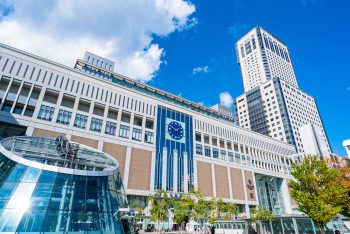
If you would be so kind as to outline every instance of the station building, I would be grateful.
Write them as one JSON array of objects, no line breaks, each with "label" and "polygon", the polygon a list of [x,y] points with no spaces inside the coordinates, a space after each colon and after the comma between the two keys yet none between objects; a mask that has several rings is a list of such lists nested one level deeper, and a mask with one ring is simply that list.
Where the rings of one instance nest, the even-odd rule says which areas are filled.
[{"label": "station building", "polygon": [[288,182],[291,178],[290,171],[292,162],[300,160],[300,156],[296,156],[296,150],[294,146],[243,128],[235,126],[232,116],[204,106],[113,72],[114,63],[88,52],[82,60],[78,60],[73,68],[37,56],[0,43],[0,131],[1,137],[19,136],[55,138],[64,135],[68,140],[85,145],[112,156],[118,161],[121,178],[130,204],[136,200],[146,205],[146,196],[162,188],[175,197],[196,187],[208,197],[219,197],[226,201],[232,201],[239,205],[241,213],[245,213],[249,217],[249,208],[259,205],[277,215],[292,214],[296,204],[289,195]]}]

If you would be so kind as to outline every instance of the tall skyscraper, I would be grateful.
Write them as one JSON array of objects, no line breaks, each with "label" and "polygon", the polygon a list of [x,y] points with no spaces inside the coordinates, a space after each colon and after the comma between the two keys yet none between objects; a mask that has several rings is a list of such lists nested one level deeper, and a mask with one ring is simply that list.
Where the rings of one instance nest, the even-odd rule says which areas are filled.
[{"label": "tall skyscraper", "polygon": [[326,133],[315,101],[313,97],[299,89],[290,56],[287,46],[276,37],[259,27],[255,27],[238,41],[236,45],[238,61],[241,68],[245,93],[236,98],[235,105],[239,123],[240,126],[285,142],[295,145],[297,151],[301,153],[308,152],[304,147],[303,142],[311,142],[312,139],[306,140],[302,139],[299,128],[308,124],[312,124],[319,129],[318,133],[323,140],[322,154],[326,155],[331,152]]},{"label": "tall skyscraper", "polygon": [[243,37],[236,42],[236,51],[242,74],[244,87],[244,91],[246,92],[269,80],[274,77],[278,77],[297,88],[298,86],[291,60],[288,48],[281,40],[259,27],[255,27]]}]

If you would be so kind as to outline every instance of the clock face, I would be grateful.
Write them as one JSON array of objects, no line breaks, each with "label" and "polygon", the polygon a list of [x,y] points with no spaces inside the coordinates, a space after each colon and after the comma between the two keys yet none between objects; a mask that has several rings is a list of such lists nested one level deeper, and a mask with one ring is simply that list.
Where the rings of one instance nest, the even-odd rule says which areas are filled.
[{"label": "clock face", "polygon": [[168,132],[171,137],[176,140],[181,140],[183,138],[184,134],[184,130],[180,123],[179,123],[175,121],[171,121],[168,125]]}]

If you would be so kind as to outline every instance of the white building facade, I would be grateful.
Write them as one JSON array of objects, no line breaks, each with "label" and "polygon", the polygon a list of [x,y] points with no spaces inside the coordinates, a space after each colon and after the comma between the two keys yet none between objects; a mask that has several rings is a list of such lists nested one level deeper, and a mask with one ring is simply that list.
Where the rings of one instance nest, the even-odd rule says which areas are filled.
[{"label": "white building facade", "polygon": [[238,62],[240,66],[243,79],[244,90],[245,92],[264,83],[274,77],[278,77],[297,88],[298,86],[288,48],[283,42],[273,35],[267,32],[260,27],[256,27],[236,42],[236,53]]},{"label": "white building facade", "polygon": [[198,187],[207,197],[217,197],[239,204],[240,211],[249,217],[249,208],[259,205],[278,214],[291,214],[296,205],[290,197],[287,184],[291,178],[290,167],[296,153],[294,146],[242,128],[234,126],[232,118],[211,109],[115,73],[100,63],[93,64],[90,60],[78,60],[74,68],[67,67],[49,60],[0,44],[0,131],[1,137],[20,135],[50,137],[65,135],[69,140],[80,143],[105,152],[118,160],[123,183],[130,203],[137,200],[145,204],[147,196],[157,190],[164,189],[174,196]]},{"label": "white building facade", "polygon": [[307,124],[300,127],[299,130],[300,135],[302,142],[305,155],[319,155],[326,158],[330,157],[330,150],[328,144],[327,138],[326,138],[324,133],[320,127],[313,124]]},{"label": "white building facade", "polygon": [[[267,33],[259,27],[256,27],[236,43],[242,74],[245,93],[235,99],[235,103],[236,113],[238,117],[239,126],[255,131],[281,141],[294,145],[299,153],[305,153],[299,128],[308,124],[313,124],[319,128],[325,143],[325,147],[330,154],[331,148],[315,101],[313,97],[299,89],[297,83],[294,73],[288,49],[279,39]],[[246,43],[251,44],[254,38],[259,41],[259,46],[253,47],[251,52],[247,54],[246,49],[244,49],[245,57],[239,48],[245,48]],[[263,61],[264,54],[270,54]],[[269,58],[275,57],[275,60]],[[266,71],[274,71],[269,73]]]},{"label": "white building facade", "polygon": [[350,158],[350,139],[346,140],[344,140],[343,143],[343,148],[344,146],[347,153],[348,158]]}]

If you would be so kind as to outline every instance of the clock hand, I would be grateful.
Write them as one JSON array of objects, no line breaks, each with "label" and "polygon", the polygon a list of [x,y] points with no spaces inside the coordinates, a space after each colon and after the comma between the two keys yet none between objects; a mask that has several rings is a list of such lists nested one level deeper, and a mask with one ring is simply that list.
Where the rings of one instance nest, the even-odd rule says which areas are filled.
[{"label": "clock hand", "polygon": [[170,127],[176,131],[178,131],[171,125],[169,125]]}]

